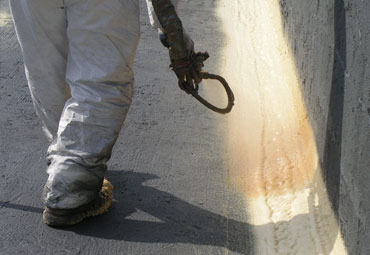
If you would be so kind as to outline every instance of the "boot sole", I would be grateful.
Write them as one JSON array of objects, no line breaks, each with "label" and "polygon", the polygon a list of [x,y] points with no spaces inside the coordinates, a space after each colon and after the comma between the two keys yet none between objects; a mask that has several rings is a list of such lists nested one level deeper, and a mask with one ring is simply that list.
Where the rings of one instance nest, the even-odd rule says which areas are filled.
[{"label": "boot sole", "polygon": [[73,208],[71,213],[66,215],[57,215],[57,209],[50,209],[46,207],[43,213],[43,220],[46,225],[53,227],[60,227],[74,225],[80,222],[89,217],[97,216],[106,213],[109,209],[111,205],[113,198],[113,186],[108,180],[104,179],[103,185],[100,192],[99,191],[99,196],[96,200],[92,202],[91,206],[87,207],[84,211],[73,213]]}]

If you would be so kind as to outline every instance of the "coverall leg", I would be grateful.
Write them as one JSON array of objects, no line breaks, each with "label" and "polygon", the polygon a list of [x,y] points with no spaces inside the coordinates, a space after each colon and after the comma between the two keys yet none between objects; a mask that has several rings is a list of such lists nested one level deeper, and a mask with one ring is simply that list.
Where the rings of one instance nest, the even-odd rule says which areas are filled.
[{"label": "coverall leg", "polygon": [[51,143],[48,152],[48,179],[44,189],[43,200],[47,207],[55,209],[73,209],[89,203],[95,199],[101,187],[106,169],[106,165],[130,105],[133,92],[133,63],[140,34],[139,11],[139,0],[11,0],[10,2],[17,34],[23,51],[26,73],[35,107]]},{"label": "coverall leg", "polygon": [[10,5],[17,34],[23,54],[26,75],[31,95],[35,109],[41,121],[43,129],[50,143],[56,136],[60,117],[65,103],[70,96],[70,90],[65,78],[68,50],[68,42],[66,34],[67,28],[67,20],[63,8],[63,2],[54,0],[49,1],[45,0],[34,0],[30,1],[20,0],[10,0]]}]

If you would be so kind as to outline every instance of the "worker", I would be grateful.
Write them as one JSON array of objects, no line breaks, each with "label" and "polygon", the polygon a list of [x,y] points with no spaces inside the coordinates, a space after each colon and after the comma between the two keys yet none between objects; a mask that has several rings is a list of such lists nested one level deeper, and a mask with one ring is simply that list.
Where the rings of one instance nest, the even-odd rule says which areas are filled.
[{"label": "worker", "polygon": [[[107,211],[112,201],[112,185],[104,178],[109,158],[132,100],[134,79],[133,64],[140,34],[139,11],[139,0],[18,0],[10,2],[14,22],[24,59],[25,71],[34,105],[45,133],[50,143],[47,153],[47,170],[48,178],[44,188],[42,198],[45,208],[43,215],[44,222],[50,226],[59,227],[75,224],[90,216],[98,215]],[[171,0],[147,0],[152,23],[161,31],[162,42],[167,43],[171,62],[178,79],[190,77],[193,68],[189,60],[193,52],[193,43],[184,31]]]}]

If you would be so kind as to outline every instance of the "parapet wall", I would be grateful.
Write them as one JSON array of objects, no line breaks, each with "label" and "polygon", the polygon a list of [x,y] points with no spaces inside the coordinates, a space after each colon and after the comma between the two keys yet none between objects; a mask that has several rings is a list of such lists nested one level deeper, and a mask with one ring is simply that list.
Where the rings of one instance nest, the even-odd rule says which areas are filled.
[{"label": "parapet wall", "polygon": [[316,0],[311,1],[299,0],[280,0],[281,9],[285,33],[295,57],[296,66],[299,72],[302,92],[310,120],[314,131],[324,177],[331,202],[339,220],[346,245],[349,254],[370,254],[370,114],[370,71],[369,66],[370,48],[370,15],[370,1],[354,0],[349,1],[337,0],[324,1]]}]

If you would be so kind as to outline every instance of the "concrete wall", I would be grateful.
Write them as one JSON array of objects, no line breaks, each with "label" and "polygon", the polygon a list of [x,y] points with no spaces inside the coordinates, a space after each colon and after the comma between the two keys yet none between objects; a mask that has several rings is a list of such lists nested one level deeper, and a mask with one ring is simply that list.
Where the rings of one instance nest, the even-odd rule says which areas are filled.
[{"label": "concrete wall", "polygon": [[370,71],[369,67],[370,47],[370,28],[369,24],[370,20],[370,2],[361,0],[345,1],[346,16],[347,50],[346,58],[347,64],[345,76],[344,91],[343,140],[341,168],[339,214],[343,228],[343,232],[350,245],[349,249],[358,252],[353,254],[370,254],[370,140]]},{"label": "concrete wall", "polygon": [[300,75],[302,92],[310,119],[314,130],[324,177],[332,206],[337,215],[349,254],[370,254],[370,119],[370,72],[369,68],[370,46],[369,42],[370,38],[370,2],[362,0],[345,1],[341,0],[314,0],[310,1],[302,0],[280,0],[281,9],[286,37],[289,41],[295,57],[296,66]]}]

